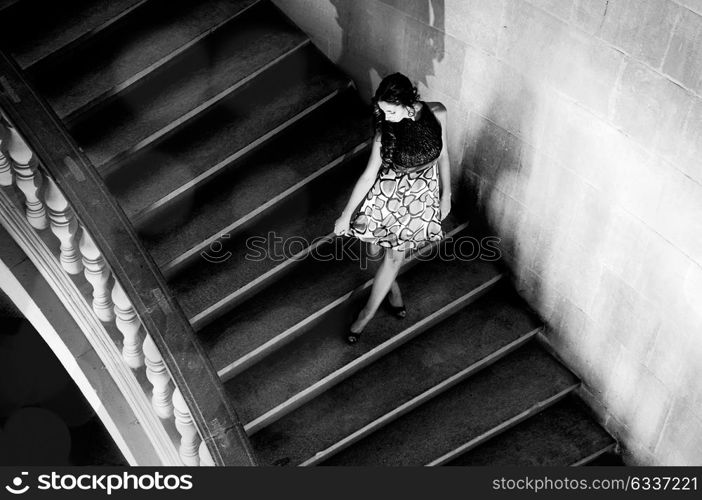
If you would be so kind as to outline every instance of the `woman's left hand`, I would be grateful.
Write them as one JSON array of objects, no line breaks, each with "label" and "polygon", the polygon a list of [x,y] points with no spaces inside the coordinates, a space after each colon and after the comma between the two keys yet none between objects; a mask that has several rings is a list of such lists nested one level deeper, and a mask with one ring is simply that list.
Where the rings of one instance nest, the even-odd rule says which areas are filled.
[{"label": "woman's left hand", "polygon": [[440,203],[441,218],[442,222],[448,215],[451,209],[451,199],[450,195],[448,196],[442,196]]}]

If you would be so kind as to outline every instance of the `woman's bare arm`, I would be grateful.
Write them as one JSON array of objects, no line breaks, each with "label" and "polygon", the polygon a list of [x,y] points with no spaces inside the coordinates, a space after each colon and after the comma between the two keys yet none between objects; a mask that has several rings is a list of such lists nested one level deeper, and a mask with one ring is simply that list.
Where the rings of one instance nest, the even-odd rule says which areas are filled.
[{"label": "woman's bare arm", "polygon": [[439,120],[442,127],[442,150],[438,159],[440,180],[440,196],[442,204],[447,203],[450,207],[451,193],[451,177],[448,147],[447,120],[447,111],[445,107],[441,102],[435,103],[436,109],[436,115]]},{"label": "woman's bare arm", "polygon": [[366,168],[356,183],[349,200],[345,208],[342,213],[342,217],[350,219],[353,214],[351,213],[366,195],[373,185],[377,176],[382,160],[380,152],[380,133],[376,133],[373,141],[371,153]]},{"label": "woman's bare arm", "polygon": [[438,159],[440,183],[440,207],[442,220],[448,215],[451,209],[451,176],[448,149],[447,118],[447,111],[445,106],[441,102],[436,102],[431,106],[434,112],[441,125],[442,131],[442,149]]}]

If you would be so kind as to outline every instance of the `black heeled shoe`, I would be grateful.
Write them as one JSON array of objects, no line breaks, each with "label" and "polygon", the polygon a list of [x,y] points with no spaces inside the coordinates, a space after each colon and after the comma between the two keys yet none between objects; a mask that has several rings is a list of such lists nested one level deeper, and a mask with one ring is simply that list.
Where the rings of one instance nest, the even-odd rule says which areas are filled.
[{"label": "black heeled shoe", "polygon": [[355,344],[359,342],[362,331],[360,332],[354,332],[349,328],[347,332],[346,340],[347,344],[351,345]]},{"label": "black heeled shoe", "polygon": [[404,304],[400,306],[394,306],[390,304],[389,297],[387,294],[384,300],[384,303],[386,307],[396,318],[401,319],[405,319],[407,312]]},{"label": "black heeled shoe", "polygon": [[[348,344],[356,344],[359,342],[361,334],[363,330],[359,332],[353,332],[349,325],[346,335],[346,339],[345,339]],[[354,317],[356,319],[358,319],[365,306],[364,304],[357,308]],[[351,323],[355,322],[355,320]]]}]

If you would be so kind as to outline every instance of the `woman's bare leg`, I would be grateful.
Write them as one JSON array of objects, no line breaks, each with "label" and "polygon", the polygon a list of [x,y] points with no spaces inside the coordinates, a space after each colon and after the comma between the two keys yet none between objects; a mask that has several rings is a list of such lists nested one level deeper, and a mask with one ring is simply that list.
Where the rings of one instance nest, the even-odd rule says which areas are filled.
[{"label": "woman's bare leg", "polygon": [[[350,327],[352,332],[360,332],[375,314],[383,299],[387,294],[397,275],[404,259],[404,252],[388,248],[381,264],[376,273],[369,298],[363,309],[359,312],[359,316]],[[399,285],[397,289],[399,292]]]},{"label": "woman's bare leg", "polygon": [[403,305],[402,295],[398,284],[396,278],[392,283],[390,289],[388,293],[388,299],[391,305],[398,307]]},{"label": "woman's bare leg", "polygon": [[383,247],[379,245],[372,243],[368,243],[368,253],[370,257],[374,258],[378,256],[382,250]]}]

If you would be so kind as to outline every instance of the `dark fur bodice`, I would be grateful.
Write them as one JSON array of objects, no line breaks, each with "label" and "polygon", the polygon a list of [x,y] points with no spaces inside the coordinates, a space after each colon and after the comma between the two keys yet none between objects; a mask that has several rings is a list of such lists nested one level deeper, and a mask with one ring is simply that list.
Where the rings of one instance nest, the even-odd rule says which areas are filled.
[{"label": "dark fur bodice", "polygon": [[439,157],[442,149],[442,132],[440,123],[427,104],[422,100],[422,108],[416,120],[405,118],[395,123],[389,123],[395,132],[396,140],[395,149],[393,153],[393,167],[400,172],[412,171],[432,163]]}]

